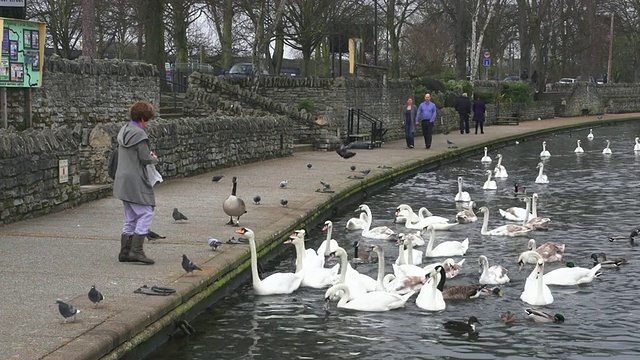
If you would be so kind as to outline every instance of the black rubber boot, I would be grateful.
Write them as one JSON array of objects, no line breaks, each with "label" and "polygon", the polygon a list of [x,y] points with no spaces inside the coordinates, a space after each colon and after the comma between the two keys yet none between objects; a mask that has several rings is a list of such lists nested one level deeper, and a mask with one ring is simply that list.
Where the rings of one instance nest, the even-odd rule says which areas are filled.
[{"label": "black rubber boot", "polygon": [[132,259],[131,259],[129,255],[131,249],[132,239],[132,235],[124,234],[125,233],[121,234],[121,249],[119,254],[118,259],[121,262],[128,262],[137,261]]},{"label": "black rubber boot", "polygon": [[145,239],[145,235],[134,234],[131,239],[132,243],[131,249],[129,254],[129,258],[133,261],[141,262],[145,264],[150,265],[155,263],[155,261],[147,257],[146,256],[143,251],[143,246]]}]

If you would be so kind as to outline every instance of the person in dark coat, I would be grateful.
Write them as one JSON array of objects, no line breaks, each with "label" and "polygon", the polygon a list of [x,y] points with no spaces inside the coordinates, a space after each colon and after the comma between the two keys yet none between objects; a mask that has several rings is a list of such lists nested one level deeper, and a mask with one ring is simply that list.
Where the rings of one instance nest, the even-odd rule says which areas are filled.
[{"label": "person in dark coat", "polygon": [[456,103],[455,108],[459,115],[459,123],[460,133],[462,134],[466,133],[469,134],[469,118],[471,111],[471,102],[469,98],[466,93],[463,93],[461,97],[458,98]]},{"label": "person in dark coat", "polygon": [[409,97],[407,101],[407,104],[404,106],[401,114],[403,122],[403,127],[405,131],[405,136],[407,148],[414,148],[415,118],[416,118],[417,108],[413,103],[413,98]]},{"label": "person in dark coat", "polygon": [[476,95],[473,102],[473,120],[475,123],[475,134],[478,134],[478,127],[480,127],[481,134],[484,134],[483,127],[485,120],[486,106],[483,100]]}]

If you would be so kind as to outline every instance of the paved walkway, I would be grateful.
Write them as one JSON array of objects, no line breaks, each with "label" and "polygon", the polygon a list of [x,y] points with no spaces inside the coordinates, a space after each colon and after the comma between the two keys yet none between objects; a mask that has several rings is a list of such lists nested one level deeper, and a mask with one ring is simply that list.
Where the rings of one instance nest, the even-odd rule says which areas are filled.
[{"label": "paved walkway", "polygon": [[[248,205],[248,211],[240,224],[253,229],[259,242],[277,238],[328,202],[358,188],[399,171],[406,171],[453,151],[463,151],[541,131],[557,131],[561,128],[640,117],[640,113],[597,117],[566,118],[523,122],[518,126],[487,126],[484,135],[461,135],[457,132],[435,136],[432,150],[424,149],[422,138],[416,138],[416,149],[405,149],[404,140],[386,142],[380,149],[357,150],[357,156],[346,161],[333,152],[300,152],[288,157],[224,169],[200,176],[166,181],[156,188],[157,210],[152,229],[168,238],[144,245],[146,254],[157,261],[154,266],[118,263],[117,258],[122,217],[122,203],[112,198],[102,199],[65,211],[0,227],[0,288],[2,292],[0,303],[0,359],[96,359],[110,353],[110,358],[115,358],[172,319],[202,295],[193,296],[224,274],[247,266],[249,255],[248,246],[223,244],[217,251],[211,251],[206,242],[210,236],[225,241],[234,234],[234,228],[224,225],[229,220],[220,206],[231,190],[231,176],[238,176],[238,194]],[[69,301],[82,310],[76,322],[64,324],[55,304],[57,297]],[[143,284],[173,287],[179,294],[167,297],[152,297],[132,293]],[[181,254],[186,254],[205,270],[187,278],[181,266]],[[98,309],[92,309],[86,294],[93,283],[107,298]],[[372,171],[364,180],[349,180],[351,165]],[[190,219],[181,223],[175,222],[170,214],[175,206]],[[320,180],[330,183],[336,194],[323,194],[314,191],[321,187]],[[219,183],[210,181],[214,173],[226,175]],[[261,195],[261,205],[253,205],[252,197]],[[445,138],[457,144],[458,149],[449,149]],[[280,198],[286,198],[290,204],[286,208],[280,205]],[[278,184],[286,179],[290,184],[282,190]],[[393,166],[393,169],[379,169],[381,165]],[[131,343],[127,342],[141,332]]]}]

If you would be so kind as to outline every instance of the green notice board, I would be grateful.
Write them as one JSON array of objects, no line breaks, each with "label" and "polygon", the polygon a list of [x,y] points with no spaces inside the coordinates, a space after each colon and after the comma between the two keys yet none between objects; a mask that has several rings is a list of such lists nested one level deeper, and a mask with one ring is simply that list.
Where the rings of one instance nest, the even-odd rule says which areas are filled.
[{"label": "green notice board", "polygon": [[43,23],[16,19],[0,18],[0,27],[3,31],[0,34],[1,51],[0,64],[0,87],[40,87],[42,84],[42,74],[44,54],[45,32],[45,24]]}]

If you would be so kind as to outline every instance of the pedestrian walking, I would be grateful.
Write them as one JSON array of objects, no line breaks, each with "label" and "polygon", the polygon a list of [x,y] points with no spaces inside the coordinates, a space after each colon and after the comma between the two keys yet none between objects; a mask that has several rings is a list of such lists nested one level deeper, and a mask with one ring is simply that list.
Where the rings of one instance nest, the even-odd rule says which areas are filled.
[{"label": "pedestrian walking", "polygon": [[431,102],[431,97],[429,93],[426,93],[424,97],[424,102],[422,102],[418,108],[416,116],[416,125],[420,122],[423,133],[425,144],[425,149],[430,149],[432,142],[432,136],[433,128],[436,117],[437,112],[435,104]]},{"label": "pedestrian walking", "polygon": [[459,115],[459,124],[460,134],[465,134],[463,133],[469,134],[469,119],[472,108],[472,105],[470,100],[466,93],[462,93],[462,95],[456,100],[455,108]]},{"label": "pedestrian walking", "polygon": [[481,134],[484,134],[483,127],[485,120],[486,106],[483,100],[478,97],[479,96],[475,94],[473,104],[473,120],[475,123],[475,134],[478,134],[478,127],[480,128]]},{"label": "pedestrian walking", "polygon": [[414,138],[416,121],[417,107],[413,103],[413,98],[409,97],[406,106],[403,107],[402,116],[403,123],[403,127],[405,131],[405,136],[407,148],[414,149]]}]

